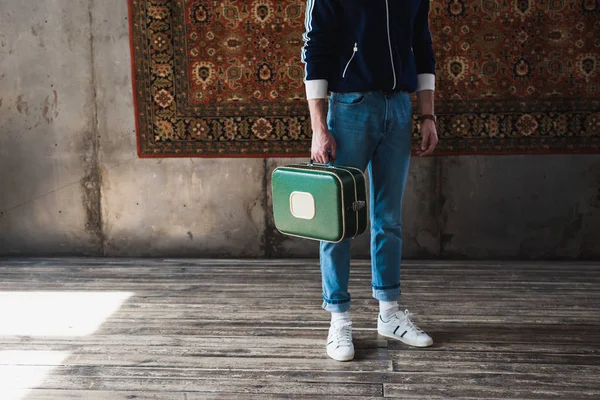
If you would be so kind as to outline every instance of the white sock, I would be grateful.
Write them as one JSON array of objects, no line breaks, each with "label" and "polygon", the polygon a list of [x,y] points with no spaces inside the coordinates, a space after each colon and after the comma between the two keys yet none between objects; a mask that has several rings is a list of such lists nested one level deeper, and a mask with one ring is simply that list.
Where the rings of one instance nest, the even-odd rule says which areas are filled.
[{"label": "white sock", "polygon": [[331,312],[331,323],[337,322],[339,321],[350,322],[350,318],[349,311],[345,311],[347,312],[340,312],[342,313],[336,312]]},{"label": "white sock", "polygon": [[380,299],[379,303],[380,307],[380,313],[382,316],[383,320],[388,320],[393,314],[399,310],[399,306],[397,301],[381,301]]}]

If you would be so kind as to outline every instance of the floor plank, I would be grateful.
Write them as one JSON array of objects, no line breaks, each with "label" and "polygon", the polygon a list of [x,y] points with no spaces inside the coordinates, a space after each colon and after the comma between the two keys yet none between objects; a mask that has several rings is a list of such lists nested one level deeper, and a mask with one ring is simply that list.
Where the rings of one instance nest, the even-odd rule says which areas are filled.
[{"label": "floor plank", "polygon": [[[600,264],[591,262],[463,262],[457,261],[405,262],[402,267],[402,303],[410,308],[419,324],[433,336],[436,345],[427,349],[415,349],[376,335],[377,302],[371,298],[369,261],[354,261],[350,282],[356,358],[352,363],[338,363],[325,357],[324,347],[329,317],[320,307],[320,273],[315,260],[197,260],[189,259],[1,258],[0,263],[0,318],[14,312],[24,300],[44,291],[52,294],[129,293],[130,297],[114,308],[90,334],[69,335],[69,304],[57,311],[63,335],[38,335],[26,332],[0,334],[0,399],[15,391],[23,392],[18,400],[109,400],[141,399],[162,400],[233,399],[373,399],[382,397],[412,399],[594,399],[600,397]],[[36,315],[22,315],[23,320],[35,322]],[[11,332],[9,328],[0,324],[0,332]]]},{"label": "floor plank", "polygon": [[66,400],[145,400],[279,400],[283,399],[290,400],[342,400],[346,399],[369,400],[381,399],[382,396],[370,397],[372,396],[355,396],[345,395],[341,396],[331,395],[326,395],[264,394],[232,393],[208,393],[183,391],[165,392],[131,391],[71,390],[36,389],[27,394],[27,400],[53,400],[57,399]]}]

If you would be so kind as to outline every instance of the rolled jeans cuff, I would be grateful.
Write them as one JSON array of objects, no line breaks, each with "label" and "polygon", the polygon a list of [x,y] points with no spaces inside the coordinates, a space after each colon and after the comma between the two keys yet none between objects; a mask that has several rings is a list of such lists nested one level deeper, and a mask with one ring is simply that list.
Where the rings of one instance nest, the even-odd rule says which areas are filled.
[{"label": "rolled jeans cuff", "polygon": [[348,311],[350,307],[351,299],[330,300],[323,297],[323,302],[322,307],[325,311],[332,312],[344,312]]},{"label": "rolled jeans cuff", "polygon": [[401,294],[400,287],[400,283],[395,285],[385,286],[378,286],[372,285],[372,296],[376,299],[382,301],[395,301],[399,299]]}]

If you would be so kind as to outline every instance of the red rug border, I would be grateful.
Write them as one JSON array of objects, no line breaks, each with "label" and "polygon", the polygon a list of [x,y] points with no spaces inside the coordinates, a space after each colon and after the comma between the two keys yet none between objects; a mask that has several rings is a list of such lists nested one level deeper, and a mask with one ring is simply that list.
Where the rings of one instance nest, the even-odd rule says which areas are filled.
[{"label": "red rug border", "polygon": [[[600,155],[599,151],[583,151],[572,151],[568,152],[556,151],[543,151],[535,152],[531,151],[525,152],[494,152],[488,151],[466,152],[457,153],[449,152],[435,152],[431,155],[422,158],[445,157],[454,157],[480,155],[485,156],[506,156],[529,155]],[[266,156],[262,154],[226,155],[218,155],[212,154],[208,155],[188,154],[139,154],[139,158],[151,159],[160,158],[217,158],[233,158],[260,159],[283,158],[309,158],[309,154],[287,154],[283,155],[277,154]],[[411,153],[412,157],[421,158],[415,153]]]}]

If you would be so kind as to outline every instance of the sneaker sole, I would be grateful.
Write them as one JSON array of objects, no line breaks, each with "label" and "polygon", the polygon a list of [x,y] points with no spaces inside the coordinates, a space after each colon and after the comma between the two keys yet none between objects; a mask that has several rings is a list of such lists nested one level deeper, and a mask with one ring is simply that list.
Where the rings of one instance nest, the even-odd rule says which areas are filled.
[{"label": "sneaker sole", "polygon": [[402,338],[394,335],[392,334],[383,333],[379,331],[378,330],[378,334],[385,337],[392,339],[397,340],[407,345],[414,347],[421,347],[419,348],[429,347],[433,345],[433,342],[432,342],[428,344],[424,344],[422,345],[409,343]]},{"label": "sneaker sole", "polygon": [[343,362],[345,362],[353,360],[354,356],[354,354],[349,355],[342,357],[336,357],[327,350],[327,355],[331,358],[336,361]]}]

